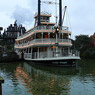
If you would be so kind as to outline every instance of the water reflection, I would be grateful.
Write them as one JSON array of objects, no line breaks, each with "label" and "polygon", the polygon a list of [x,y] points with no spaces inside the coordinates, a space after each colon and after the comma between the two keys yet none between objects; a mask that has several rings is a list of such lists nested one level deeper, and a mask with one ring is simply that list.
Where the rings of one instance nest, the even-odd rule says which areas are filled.
[{"label": "water reflection", "polygon": [[30,64],[28,64],[24,62],[23,66],[22,67],[20,66],[17,67],[15,72],[15,76],[19,79],[22,80],[27,89],[29,89],[28,92],[34,95],[64,95],[62,94],[67,95],[71,94],[70,93],[70,89],[71,81],[72,81],[70,76],[73,75],[74,75],[79,72],[78,71],[76,68],[68,68],[70,69],[66,68],[53,67],[39,66],[35,66],[34,64],[34,66]]},{"label": "water reflection", "polygon": [[81,70],[80,68],[80,74],[79,72],[80,76],[80,81],[86,82],[85,83],[90,81],[95,82],[95,60],[81,60],[80,62],[80,66]]},{"label": "water reflection", "polygon": [[4,78],[5,82],[3,85],[3,95],[95,95],[95,60],[80,60],[79,65],[80,66],[72,68],[50,67],[46,66],[32,65],[34,64],[23,62],[25,63],[0,63],[0,76],[2,76]]}]

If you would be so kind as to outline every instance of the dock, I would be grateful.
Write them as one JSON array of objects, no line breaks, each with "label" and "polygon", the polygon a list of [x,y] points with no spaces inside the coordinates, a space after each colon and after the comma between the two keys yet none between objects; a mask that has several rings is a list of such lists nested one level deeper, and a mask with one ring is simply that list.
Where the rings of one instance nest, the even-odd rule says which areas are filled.
[{"label": "dock", "polygon": [[2,83],[4,83],[4,80],[1,76],[0,79],[0,95],[2,95]]}]

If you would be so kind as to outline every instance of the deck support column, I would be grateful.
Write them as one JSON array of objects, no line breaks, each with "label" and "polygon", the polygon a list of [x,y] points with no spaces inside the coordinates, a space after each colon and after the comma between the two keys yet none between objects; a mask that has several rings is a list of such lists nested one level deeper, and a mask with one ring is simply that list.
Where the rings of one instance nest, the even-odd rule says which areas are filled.
[{"label": "deck support column", "polygon": [[28,50],[28,55],[27,53],[29,59],[29,48],[27,48]]},{"label": "deck support column", "polygon": [[68,43],[69,41],[69,32],[68,34]]},{"label": "deck support column", "polygon": [[61,39],[60,38],[61,33],[59,31],[59,37],[57,38]]},{"label": "deck support column", "polygon": [[28,54],[29,52],[29,47],[28,49]]},{"label": "deck support column", "polygon": [[33,50],[31,46],[31,60],[32,58],[32,50]]},{"label": "deck support column", "polygon": [[48,36],[50,42],[50,33],[48,33]]},{"label": "deck support column", "polygon": [[27,48],[25,48],[25,53],[27,53]]},{"label": "deck support column", "polygon": [[34,43],[36,40],[36,32],[34,35]]},{"label": "deck support column", "polygon": [[63,41],[63,32],[62,34],[62,43]]},{"label": "deck support column", "polygon": [[68,56],[70,53],[70,48],[68,46]]},{"label": "deck support column", "polygon": [[43,32],[41,33],[42,37],[42,43],[43,41]]},{"label": "deck support column", "polygon": [[23,53],[25,53],[25,50],[23,48]]},{"label": "deck support column", "polygon": [[50,57],[49,52],[49,46],[47,49],[48,53],[47,51],[47,57],[49,58]]},{"label": "deck support column", "polygon": [[38,48],[38,52],[37,55],[38,53],[37,58],[39,58],[39,46]]}]

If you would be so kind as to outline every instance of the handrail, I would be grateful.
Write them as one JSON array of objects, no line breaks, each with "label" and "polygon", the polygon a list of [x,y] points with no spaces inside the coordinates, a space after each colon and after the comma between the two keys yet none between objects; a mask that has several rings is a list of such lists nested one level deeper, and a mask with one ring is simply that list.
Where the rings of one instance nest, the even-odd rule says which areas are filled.
[{"label": "handrail", "polygon": [[[28,32],[26,32],[22,35],[17,37],[17,39],[23,38],[25,36],[35,31],[36,30],[55,30],[54,27],[55,26],[48,26],[42,25],[44,26],[37,26],[32,29]],[[67,31],[69,31],[69,28],[64,26],[63,25],[62,30]]]},{"label": "handrail", "polygon": [[[26,43],[18,44],[19,45],[16,44],[14,45],[19,47],[28,45],[32,44],[41,43],[41,44],[46,43],[50,43],[51,44],[56,42],[56,39],[48,38],[50,39],[36,39]],[[71,43],[71,40],[67,39],[58,39],[59,44],[64,43]]]},{"label": "handrail", "polygon": [[[57,51],[47,51],[45,52],[40,52],[28,53],[24,53],[24,58],[38,59],[39,58],[51,58],[56,57],[56,52]],[[57,57],[69,57],[67,56],[72,57],[70,56],[75,57],[80,57],[80,52],[76,50],[70,50],[72,51],[67,52],[69,51],[63,51],[65,52],[60,51],[58,52],[58,56]]]}]

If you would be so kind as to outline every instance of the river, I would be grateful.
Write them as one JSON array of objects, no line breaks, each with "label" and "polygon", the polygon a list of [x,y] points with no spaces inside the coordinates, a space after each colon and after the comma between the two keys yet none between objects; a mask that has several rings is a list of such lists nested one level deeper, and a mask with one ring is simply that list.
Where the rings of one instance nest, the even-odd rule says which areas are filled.
[{"label": "river", "polygon": [[75,67],[64,67],[66,68],[60,67],[52,67],[46,66],[32,65],[31,63],[23,62],[5,63],[0,63],[0,76],[2,76],[3,77],[5,81],[3,85],[2,83],[2,91],[3,95],[95,95],[95,60],[81,60],[77,63],[79,64]]}]

